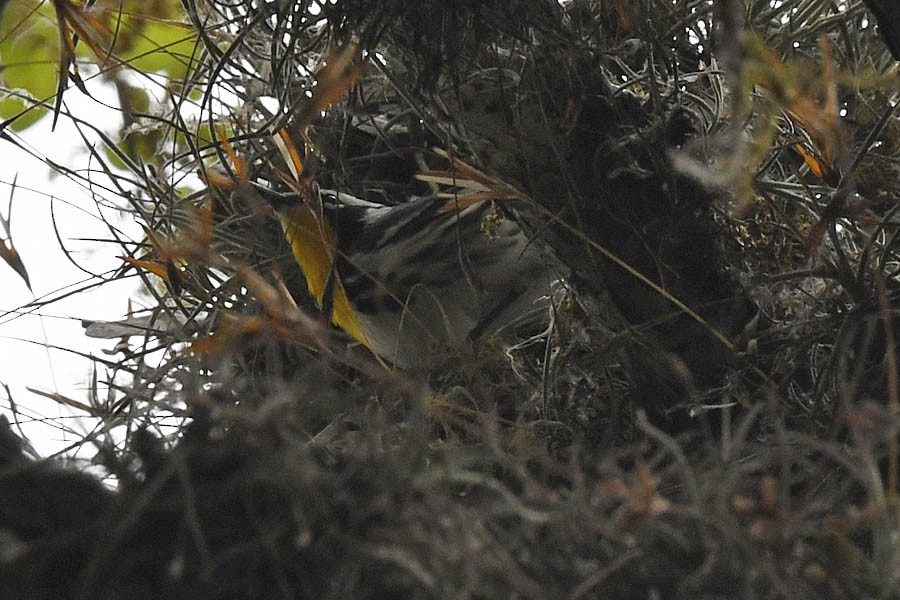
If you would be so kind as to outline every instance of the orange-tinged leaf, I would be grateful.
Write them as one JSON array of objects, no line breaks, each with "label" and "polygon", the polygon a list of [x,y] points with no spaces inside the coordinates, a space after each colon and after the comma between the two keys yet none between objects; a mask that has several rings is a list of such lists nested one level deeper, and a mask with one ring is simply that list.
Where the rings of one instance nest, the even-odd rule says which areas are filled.
[{"label": "orange-tinged leaf", "polygon": [[291,138],[287,129],[283,128],[279,130],[276,140],[277,145],[284,155],[285,160],[291,169],[293,177],[300,182],[303,172],[303,162],[297,149]]},{"label": "orange-tinged leaf", "polygon": [[72,32],[89,47],[101,62],[105,62],[109,57],[109,52],[103,48],[102,34],[109,35],[109,31],[104,24],[85,12],[83,8],[74,4],[68,0],[51,0],[57,15],[57,26],[59,34],[59,61],[56,100],[54,108],[52,128],[54,130],[61,110],[63,93],[67,88],[69,77],[69,67],[75,64],[75,39]]},{"label": "orange-tinged leaf", "polygon": [[283,321],[262,316],[246,316],[236,317],[232,315],[225,315],[222,325],[214,334],[200,338],[191,344],[191,350],[196,353],[206,355],[213,358],[220,358],[231,350],[251,336],[272,334],[281,339],[293,341],[294,336],[292,332]]},{"label": "orange-tinged leaf", "polygon": [[165,242],[151,230],[146,226],[142,225],[143,230],[155,252],[163,261],[168,260],[170,254],[167,243]]},{"label": "orange-tinged leaf", "polygon": [[210,248],[212,244],[212,236],[214,223],[223,221],[227,216],[226,209],[213,197],[204,202],[200,209],[200,221],[196,238],[198,247],[203,248]]},{"label": "orange-tinged leaf", "polygon": [[[101,21],[85,10],[83,6],[79,6],[68,0],[51,0],[56,11],[60,28],[67,26],[87,45],[99,60],[104,61],[109,58],[108,49],[103,47],[109,44],[102,37],[111,35],[109,28]],[[70,36],[68,41],[74,51],[74,40]]]},{"label": "orange-tinged leaf", "polygon": [[200,354],[219,354],[223,346],[220,337],[214,335],[210,335],[202,338],[192,343],[190,347],[193,352]]},{"label": "orange-tinged leaf", "polygon": [[812,172],[821,179],[826,180],[830,178],[832,171],[832,167],[828,162],[809,151],[804,144],[797,142],[793,147],[796,152],[798,152]]},{"label": "orange-tinged leaf", "polygon": [[341,77],[327,81],[326,85],[316,86],[313,91],[313,96],[309,107],[314,113],[325,110],[345,95],[361,77],[364,73],[364,65],[358,64],[350,67]]},{"label": "orange-tinged leaf", "polygon": [[151,261],[124,256],[121,260],[139,268],[143,269],[161,278],[171,290],[174,293],[179,293],[182,289],[186,288],[197,298],[205,301],[209,301],[209,294],[199,285],[184,271],[178,269],[172,261]]},{"label": "orange-tinged leaf", "polygon": [[824,113],[833,127],[837,125],[839,112],[839,106],[837,90],[837,84],[834,69],[831,46],[826,35],[824,33],[819,36],[819,44],[821,49],[822,55],[823,70],[822,77],[825,87],[824,91],[825,97],[825,102],[823,108]]},{"label": "orange-tinged leaf", "polygon": [[223,190],[230,191],[234,190],[237,186],[236,182],[231,177],[217,169],[212,167],[204,168],[202,174],[209,185]]},{"label": "orange-tinged leaf", "polygon": [[359,63],[353,65],[352,61],[358,53],[358,47],[354,44],[349,44],[343,48],[330,54],[323,69],[317,73],[317,82],[312,91],[312,96],[309,102],[299,110],[295,118],[295,127],[302,128],[311,122],[321,112],[327,109],[347,93],[362,76],[365,69],[364,65]]},{"label": "orange-tinged leaf", "polygon": [[797,99],[795,110],[789,109],[785,111],[790,120],[804,130],[810,137],[818,142],[824,149],[822,154],[827,157],[833,156],[831,141],[834,137],[834,131],[837,124],[828,116],[826,112],[819,108],[813,100],[807,97]]},{"label": "orange-tinged leaf", "polygon": [[468,206],[487,200],[515,199],[522,200],[527,198],[514,187],[498,179],[494,178],[458,159],[449,155],[446,151],[439,148],[432,148],[436,154],[449,161],[451,166],[451,170],[435,170],[416,175],[416,179],[460,189],[438,194],[451,200],[443,209],[452,210],[456,208]]},{"label": "orange-tinged leaf", "polygon": [[29,290],[31,290],[30,281],[27,271],[12,241],[11,227],[12,211],[12,205],[17,183],[18,173],[16,173],[11,184],[8,209],[7,214],[5,218],[0,215],[0,227],[2,227],[6,239],[0,239],[0,256],[24,281]]},{"label": "orange-tinged leaf", "polygon": [[216,133],[217,137],[222,145],[225,152],[231,162],[234,169],[238,184],[243,184],[248,182],[248,167],[246,161],[237,156],[237,154],[229,139],[221,129],[217,128]]},{"label": "orange-tinged leaf", "polygon": [[8,247],[5,241],[0,240],[0,256],[24,281],[29,290],[31,290],[29,275],[17,251],[11,244]]},{"label": "orange-tinged leaf", "polygon": [[145,270],[165,280],[167,279],[168,275],[166,267],[164,264],[157,261],[150,261],[138,259],[131,257],[123,256],[125,257],[120,257],[123,261],[137,267]]}]

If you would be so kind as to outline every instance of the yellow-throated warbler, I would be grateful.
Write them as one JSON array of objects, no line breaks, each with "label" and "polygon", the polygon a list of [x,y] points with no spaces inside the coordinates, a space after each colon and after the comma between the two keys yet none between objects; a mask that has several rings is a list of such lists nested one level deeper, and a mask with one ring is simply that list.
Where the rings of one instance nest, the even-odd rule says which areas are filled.
[{"label": "yellow-throated warbler", "polygon": [[507,208],[489,199],[465,204],[439,196],[415,197],[401,205],[380,205],[345,194],[321,189],[311,203],[298,194],[281,194],[261,188],[260,193],[273,205],[310,291],[320,305],[329,303],[333,322],[372,351],[402,369],[426,366],[437,349],[462,345],[482,335],[492,335],[522,318],[546,318],[551,287],[559,276],[537,244],[533,245]]}]

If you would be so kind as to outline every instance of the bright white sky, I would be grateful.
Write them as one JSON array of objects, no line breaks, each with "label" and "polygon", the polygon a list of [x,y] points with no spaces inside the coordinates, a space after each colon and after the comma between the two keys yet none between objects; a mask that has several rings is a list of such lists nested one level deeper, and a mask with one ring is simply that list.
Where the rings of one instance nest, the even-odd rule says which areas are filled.
[{"label": "bright white sky", "polygon": [[[128,297],[137,297],[138,281],[133,278],[76,294],[31,313],[26,306],[36,298],[56,297],[99,280],[74,265],[73,260],[90,272],[102,274],[120,266],[121,248],[112,244],[79,241],[79,238],[110,238],[108,229],[98,217],[98,209],[87,190],[65,177],[53,174],[49,167],[0,138],[0,214],[7,217],[12,179],[17,176],[17,187],[13,196],[11,225],[13,240],[29,274],[34,296],[13,270],[0,261],[0,382],[7,385],[23,419],[23,429],[37,450],[44,455],[59,451],[78,439],[77,434],[66,433],[65,426],[81,432],[88,426],[71,417],[74,412],[27,390],[26,386],[60,394],[79,401],[88,399],[92,362],[75,352],[99,355],[102,348],[111,348],[117,340],[96,340],[84,337],[81,319],[115,320],[125,315]],[[55,131],[51,133],[49,115],[21,135],[39,156],[45,156],[72,169],[84,170],[91,166],[82,139],[69,120],[61,115]],[[74,115],[94,123],[105,123],[109,133],[122,121],[118,112],[108,107],[117,105],[115,90],[96,79],[86,83],[95,100],[72,88],[66,94],[66,106]],[[136,239],[140,237],[140,227],[107,208],[103,214]],[[0,411],[12,419],[5,391],[0,388]],[[61,250],[53,222],[69,252],[71,259]],[[104,382],[105,371],[98,371],[98,381]]]}]

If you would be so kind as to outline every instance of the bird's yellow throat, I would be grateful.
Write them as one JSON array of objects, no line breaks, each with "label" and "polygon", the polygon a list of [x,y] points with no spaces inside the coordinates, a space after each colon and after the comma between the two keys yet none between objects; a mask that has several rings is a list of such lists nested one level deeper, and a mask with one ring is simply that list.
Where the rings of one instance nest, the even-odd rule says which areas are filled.
[{"label": "bird's yellow throat", "polygon": [[[291,245],[294,257],[304,274],[308,288],[321,308],[325,291],[335,257],[337,236],[332,226],[325,220],[321,220],[308,205],[298,205],[279,209],[278,213],[287,241]],[[371,349],[370,343],[362,329],[356,314],[351,306],[339,277],[335,274],[333,289],[332,321],[351,336]]]}]

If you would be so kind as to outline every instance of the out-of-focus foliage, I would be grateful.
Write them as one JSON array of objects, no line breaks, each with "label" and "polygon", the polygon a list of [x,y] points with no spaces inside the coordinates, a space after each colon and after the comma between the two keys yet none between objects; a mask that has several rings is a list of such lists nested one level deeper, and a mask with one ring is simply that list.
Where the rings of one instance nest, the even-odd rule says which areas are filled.
[{"label": "out-of-focus foliage", "polygon": [[40,109],[35,103],[52,101],[56,85],[56,67],[53,62],[59,57],[58,45],[59,35],[55,26],[52,4],[44,2],[10,2],[3,14],[3,18],[0,22],[0,60],[3,66],[2,76],[8,96],[0,100],[0,117],[5,120],[15,117],[14,126],[23,129],[34,123],[44,114],[47,107]]},{"label": "out-of-focus foliage", "polygon": [[[216,599],[246,585],[246,597],[271,597],[273,580],[284,597],[654,597],[897,597],[900,559],[897,531],[900,302],[900,123],[898,67],[862,1],[680,0],[671,2],[518,0],[233,2],[185,0],[192,44],[141,63],[152,31],[156,46],[184,38],[174,4],[155,7],[166,17],[130,18],[117,48],[139,70],[168,74],[157,96],[143,90],[141,73],[117,80],[127,135],[93,154],[120,169],[105,168],[125,206],[144,227],[144,240],[116,243],[124,275],[144,277],[151,308],[119,321],[87,324],[88,333],[121,336],[107,375],[131,381],[87,402],[59,397],[98,418],[99,460],[123,482],[115,516],[90,520],[90,531],[122,534],[107,546],[75,541],[61,550],[92,559],[72,576],[86,595],[124,585],[143,557],[126,554],[126,537],[155,552],[150,585]],[[524,331],[446,356],[425,373],[389,372],[332,328],[310,299],[278,224],[254,185],[294,191],[312,182],[386,204],[469,185],[474,181],[517,201],[524,227],[573,272],[543,331]],[[161,523],[183,535],[154,539]]]},{"label": "out-of-focus foliage", "polygon": [[[174,83],[184,78],[195,55],[197,37],[185,23],[181,4],[172,0],[155,2],[93,3],[89,8],[63,0],[48,1],[12,0],[5,9],[0,26],[0,58],[6,98],[0,99],[0,117],[16,130],[23,130],[40,118],[52,104],[61,69],[85,70],[93,76],[97,67],[103,80],[118,82],[128,73],[139,73],[143,78],[158,73]],[[69,44],[75,45],[76,66],[59,64]],[[90,42],[76,42],[73,33]],[[81,83],[89,94],[89,85]],[[84,69],[89,63],[93,68]]]}]

